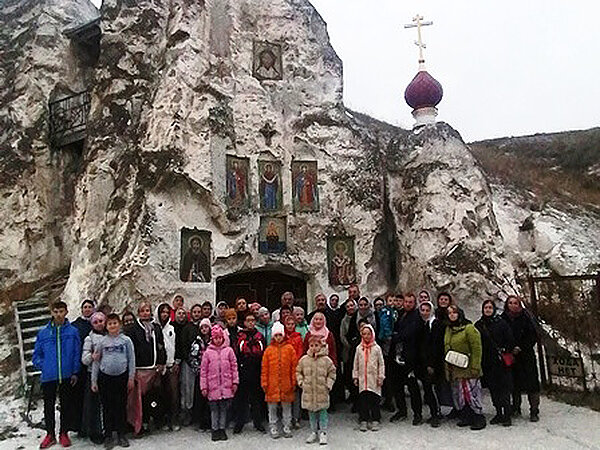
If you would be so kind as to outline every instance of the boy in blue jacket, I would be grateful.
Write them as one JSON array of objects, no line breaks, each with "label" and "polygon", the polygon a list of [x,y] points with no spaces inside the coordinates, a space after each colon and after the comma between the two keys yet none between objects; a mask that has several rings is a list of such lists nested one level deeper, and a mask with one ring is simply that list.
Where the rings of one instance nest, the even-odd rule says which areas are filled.
[{"label": "boy in blue jacket", "polygon": [[70,324],[66,317],[68,311],[66,303],[58,301],[51,305],[52,320],[38,332],[33,353],[33,364],[41,370],[41,384],[44,401],[44,417],[47,434],[40,445],[42,449],[50,447],[56,443],[55,430],[55,404],[57,391],[61,406],[60,415],[60,427],[59,442],[64,447],[69,447],[71,443],[68,433],[74,423],[73,412],[72,389],[77,381],[77,374],[80,370],[81,350],[80,339],[78,330]]}]

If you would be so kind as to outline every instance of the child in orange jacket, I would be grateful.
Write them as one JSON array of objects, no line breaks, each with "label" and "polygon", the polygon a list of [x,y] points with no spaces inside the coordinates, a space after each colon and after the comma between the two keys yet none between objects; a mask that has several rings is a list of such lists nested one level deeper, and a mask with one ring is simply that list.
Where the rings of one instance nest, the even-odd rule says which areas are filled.
[{"label": "child in orange jacket", "polygon": [[272,328],[272,341],[265,351],[262,360],[261,385],[265,393],[265,400],[268,406],[270,433],[273,439],[280,437],[277,410],[280,405],[282,410],[282,435],[287,438],[292,437],[291,428],[291,405],[295,398],[297,356],[294,348],[285,338],[284,325],[277,321]]}]

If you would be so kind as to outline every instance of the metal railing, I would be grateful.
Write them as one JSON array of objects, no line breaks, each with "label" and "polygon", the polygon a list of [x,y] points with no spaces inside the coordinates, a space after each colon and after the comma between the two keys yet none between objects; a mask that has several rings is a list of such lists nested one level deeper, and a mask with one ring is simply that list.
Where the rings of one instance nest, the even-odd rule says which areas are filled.
[{"label": "metal railing", "polygon": [[87,123],[87,117],[90,107],[90,93],[86,91],[78,93],[51,103],[49,103],[50,121],[50,137],[53,144],[60,146],[65,145],[83,139],[85,135]]},{"label": "metal railing", "polygon": [[538,344],[538,353],[541,379],[544,385],[567,390],[600,391],[600,329],[598,325],[600,318],[600,273],[582,275],[535,277],[528,277],[529,292],[532,310],[541,324],[541,338]]}]

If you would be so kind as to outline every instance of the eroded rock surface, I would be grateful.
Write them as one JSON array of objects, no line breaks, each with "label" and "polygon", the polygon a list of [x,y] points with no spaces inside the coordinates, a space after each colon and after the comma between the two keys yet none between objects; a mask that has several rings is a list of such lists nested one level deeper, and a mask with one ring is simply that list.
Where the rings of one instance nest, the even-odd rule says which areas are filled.
[{"label": "eroded rock surface", "polygon": [[[325,24],[308,0],[254,0],[236,0],[177,2],[163,0],[105,1],[102,7],[102,37],[98,61],[88,61],[62,31],[93,20],[99,13],[85,1],[50,0],[34,2],[12,0],[1,4],[0,16],[5,24],[0,30],[0,102],[0,195],[0,272],[3,287],[43,278],[69,265],[70,275],[63,296],[74,309],[87,296],[113,305],[117,310],[142,298],[156,302],[181,292],[193,302],[214,299],[219,276],[265,267],[306,277],[308,298],[320,291],[328,293],[344,289],[329,284],[327,266],[327,235],[355,236],[357,281],[369,297],[388,290],[449,289],[474,312],[482,297],[506,290],[515,267],[514,247],[507,254],[504,237],[512,232],[510,208],[501,210],[500,228],[494,212],[495,198],[481,169],[456,131],[442,123],[412,133],[345,109],[342,100],[342,64],[330,44]],[[265,255],[258,252],[259,208],[258,160],[280,161],[284,203],[279,215],[288,217],[287,251],[280,255]],[[53,150],[48,136],[48,103],[85,89],[92,92],[85,147]],[[211,231],[212,277],[207,284],[180,281],[180,231],[185,227]],[[305,160],[318,162],[319,212],[295,212],[292,205],[291,163]],[[249,159],[249,211],[231,211],[225,203],[226,154]],[[281,79],[266,80],[255,75],[253,49],[264,41],[281,45]]]}]

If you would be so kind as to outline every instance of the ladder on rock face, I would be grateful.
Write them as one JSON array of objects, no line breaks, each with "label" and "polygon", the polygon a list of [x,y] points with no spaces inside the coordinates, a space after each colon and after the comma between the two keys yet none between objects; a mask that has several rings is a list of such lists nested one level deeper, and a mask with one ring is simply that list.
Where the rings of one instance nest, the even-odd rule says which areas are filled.
[{"label": "ladder on rock face", "polygon": [[33,366],[32,359],[35,342],[38,331],[49,322],[51,318],[46,293],[40,293],[24,301],[18,301],[13,304],[14,308],[15,323],[20,354],[21,370],[21,374],[23,385],[26,386],[29,379],[40,375],[39,370]]}]

